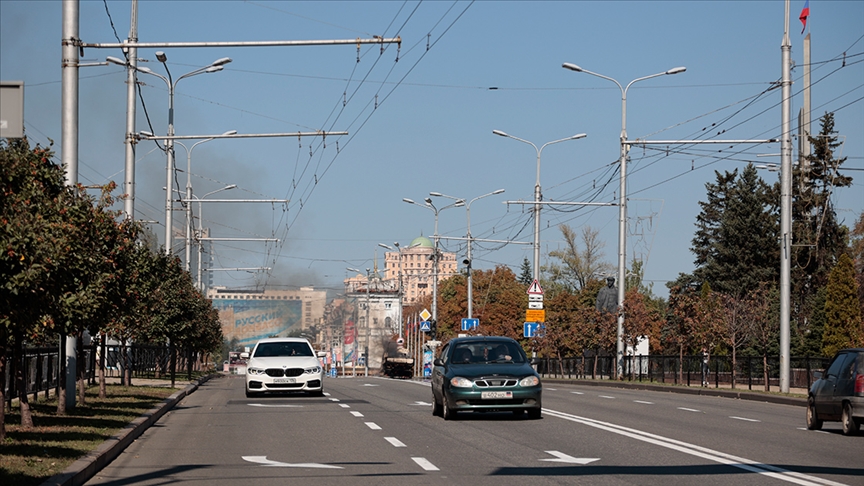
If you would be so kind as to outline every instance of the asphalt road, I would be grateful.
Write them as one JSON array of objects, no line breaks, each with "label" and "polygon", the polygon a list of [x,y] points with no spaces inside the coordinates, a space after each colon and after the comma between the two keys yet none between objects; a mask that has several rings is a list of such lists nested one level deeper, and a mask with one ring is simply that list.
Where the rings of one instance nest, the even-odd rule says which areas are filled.
[{"label": "asphalt road", "polygon": [[628,485],[727,485],[798,484],[809,485],[864,485],[864,436],[842,437],[838,424],[827,423],[822,432],[804,431],[804,407],[703,396],[551,383],[544,387],[542,420],[532,420],[507,413],[465,414],[454,422],[431,416],[430,387],[420,382],[369,377],[329,379],[325,382],[325,397],[281,396],[245,399],[242,376],[227,376],[205,382],[86,484],[91,485],[122,485],[205,484],[209,485],[360,484],[401,485],[411,484],[530,485],[577,484]]}]

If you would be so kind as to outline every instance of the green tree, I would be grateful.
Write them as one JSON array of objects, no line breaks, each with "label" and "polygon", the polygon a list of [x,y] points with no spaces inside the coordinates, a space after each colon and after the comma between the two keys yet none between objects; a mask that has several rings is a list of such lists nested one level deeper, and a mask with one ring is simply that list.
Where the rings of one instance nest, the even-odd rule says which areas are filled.
[{"label": "green tree", "polygon": [[697,255],[694,276],[702,282],[708,283],[715,291],[740,297],[764,282],[774,282],[778,279],[777,206],[779,200],[771,189],[758,177],[754,166],[749,163],[740,176],[736,177],[737,171],[723,175],[717,174],[717,184],[705,184],[709,194],[709,201],[701,204],[703,210],[697,218],[697,232],[691,250]]},{"label": "green tree", "polygon": [[849,230],[838,221],[831,197],[836,189],[851,186],[853,178],[839,172],[847,157],[835,158],[835,154],[842,146],[835,130],[833,113],[827,113],[820,118],[821,128],[819,134],[808,138],[813,150],[793,172],[792,230],[793,234],[792,259],[792,308],[799,332],[805,334],[812,322],[812,314],[818,311],[818,303],[813,299],[819,290],[827,285],[829,274],[843,252],[848,249]]},{"label": "green tree", "polygon": [[527,287],[532,284],[533,280],[533,274],[531,265],[527,258],[524,258],[520,269],[520,273],[518,281],[523,285]]},{"label": "green tree", "polygon": [[551,251],[549,255],[554,261],[547,270],[548,277],[552,284],[550,287],[559,287],[564,290],[577,292],[584,288],[593,280],[600,279],[599,274],[610,273],[613,267],[603,260],[605,254],[601,251],[605,244],[599,239],[599,232],[588,226],[582,227],[581,235],[565,224],[561,224],[559,228],[564,239],[564,247],[560,249]]},{"label": "green tree", "polygon": [[831,271],[826,289],[825,314],[825,324],[823,336],[823,351],[826,356],[832,356],[842,348],[864,346],[864,325],[857,296],[859,290],[854,274],[854,269],[851,260],[847,254],[842,254],[837,264]]}]

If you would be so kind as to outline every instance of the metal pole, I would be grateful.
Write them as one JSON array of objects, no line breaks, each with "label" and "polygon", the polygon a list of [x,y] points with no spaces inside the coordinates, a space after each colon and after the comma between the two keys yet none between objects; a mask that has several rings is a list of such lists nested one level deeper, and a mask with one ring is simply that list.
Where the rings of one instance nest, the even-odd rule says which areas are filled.
[{"label": "metal pole", "polygon": [[[439,272],[439,245],[438,222],[438,218],[439,210],[433,206],[432,208],[435,216],[433,259],[433,290],[432,313],[433,322],[437,323],[437,300]],[[437,337],[433,335],[433,340]]]},{"label": "metal pole", "polygon": [[539,281],[540,274],[539,270],[540,254],[540,218],[542,195],[541,191],[540,178],[541,149],[537,150],[537,147],[532,144],[536,151],[536,180],[534,192],[534,219],[533,252],[534,268],[533,274],[534,280]]},{"label": "metal pole", "polygon": [[[129,47],[126,52],[128,65],[127,72],[127,112],[126,125],[125,172],[124,191],[126,195],[124,202],[124,212],[128,220],[134,220],[135,172],[136,142],[134,135],[136,127],[135,120],[136,116],[137,66],[137,47]],[[133,0],[131,7],[131,16],[128,42],[133,45],[138,42],[137,31],[137,22],[138,0]]]},{"label": "metal pole", "polygon": [[790,292],[791,270],[792,220],[792,152],[791,129],[791,46],[789,35],[790,0],[786,0],[785,5],[784,34],[781,50],[782,56],[782,95],[781,115],[782,119],[781,142],[781,263],[780,288],[781,292],[780,313],[780,392],[789,394],[790,362]]},{"label": "metal pole", "polygon": [[625,283],[626,275],[626,238],[627,216],[626,181],[626,164],[629,147],[627,143],[626,122],[626,89],[622,89],[622,127],[620,137],[620,155],[619,164],[620,168],[619,207],[619,234],[618,257],[618,313],[616,335],[616,379],[620,378],[622,371],[624,351],[623,335],[624,317],[623,306],[626,293]]},{"label": "metal pole", "polygon": [[[79,0],[64,0],[62,7],[62,59],[61,63],[62,73],[62,143],[61,156],[65,171],[66,186],[75,186],[78,182],[78,74],[79,52],[75,43],[79,37]],[[65,379],[66,387],[65,405],[67,409],[73,409],[76,402],[77,337],[67,335],[65,339],[65,358],[66,374]]]},{"label": "metal pole", "polygon": [[[166,198],[165,209],[166,213],[165,242],[165,252],[169,257],[172,253],[173,235],[172,227],[173,223],[173,195],[172,197],[173,184],[174,162],[173,139],[169,138],[165,143],[167,156],[166,169]],[[168,135],[171,138],[174,134],[174,90],[175,84],[169,80]]]},{"label": "metal pole", "polygon": [[366,302],[366,313],[365,319],[366,329],[365,358],[364,362],[365,366],[364,376],[368,376],[370,356],[369,352],[370,350],[370,338],[371,334],[370,329],[370,298],[371,276],[370,269],[366,269],[367,277]]}]

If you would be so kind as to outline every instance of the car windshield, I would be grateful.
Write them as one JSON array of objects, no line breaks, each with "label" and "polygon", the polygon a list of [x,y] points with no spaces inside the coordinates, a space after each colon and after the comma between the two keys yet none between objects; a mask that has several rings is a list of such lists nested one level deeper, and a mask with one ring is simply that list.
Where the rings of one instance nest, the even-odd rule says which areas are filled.
[{"label": "car windshield", "polygon": [[483,342],[474,342],[460,343],[455,346],[452,355],[451,360],[453,364],[484,363],[525,363],[525,355],[515,342],[493,342],[485,341]]},{"label": "car windshield", "polygon": [[309,357],[313,356],[312,350],[305,342],[272,342],[268,343],[259,343],[255,350],[253,357],[259,358],[264,357],[286,357],[290,356]]}]

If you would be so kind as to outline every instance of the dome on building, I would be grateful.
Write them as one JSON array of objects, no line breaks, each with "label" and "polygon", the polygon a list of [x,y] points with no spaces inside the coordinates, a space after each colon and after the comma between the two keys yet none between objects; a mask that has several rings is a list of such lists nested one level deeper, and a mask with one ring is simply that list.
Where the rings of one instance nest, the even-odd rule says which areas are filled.
[{"label": "dome on building", "polygon": [[409,246],[409,248],[416,247],[421,247],[434,248],[433,242],[427,237],[421,235],[413,240],[412,241]]}]

